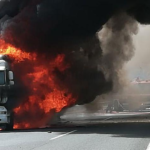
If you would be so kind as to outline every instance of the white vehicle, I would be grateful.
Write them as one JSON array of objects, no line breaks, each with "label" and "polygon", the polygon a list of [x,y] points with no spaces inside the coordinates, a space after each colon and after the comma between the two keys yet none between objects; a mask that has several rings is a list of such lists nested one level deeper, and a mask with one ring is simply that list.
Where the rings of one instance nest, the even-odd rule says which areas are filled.
[{"label": "white vehicle", "polygon": [[8,110],[7,112],[7,110],[4,106],[0,106],[0,125],[1,129],[8,130],[12,130],[13,128],[13,117],[11,113],[10,114]]},{"label": "white vehicle", "polygon": [[13,128],[13,114],[12,110],[7,110],[6,106],[5,105],[9,99],[8,94],[9,96],[10,89],[14,84],[13,73],[10,69],[10,67],[7,61],[5,59],[8,57],[5,55],[0,55],[0,128],[7,130],[12,130]]}]

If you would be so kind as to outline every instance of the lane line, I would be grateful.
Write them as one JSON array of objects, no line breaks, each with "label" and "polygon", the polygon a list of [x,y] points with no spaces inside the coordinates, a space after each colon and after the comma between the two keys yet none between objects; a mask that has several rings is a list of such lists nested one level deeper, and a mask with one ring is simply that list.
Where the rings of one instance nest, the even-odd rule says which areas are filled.
[{"label": "lane line", "polygon": [[146,150],[150,150],[150,142],[149,145],[148,145]]},{"label": "lane line", "polygon": [[107,120],[112,119],[112,117],[109,117],[104,119],[101,121],[106,121]]},{"label": "lane line", "polygon": [[64,134],[60,135],[50,139],[51,140],[55,140],[56,139],[67,135],[77,131],[78,130],[74,130],[69,132],[68,132]]}]

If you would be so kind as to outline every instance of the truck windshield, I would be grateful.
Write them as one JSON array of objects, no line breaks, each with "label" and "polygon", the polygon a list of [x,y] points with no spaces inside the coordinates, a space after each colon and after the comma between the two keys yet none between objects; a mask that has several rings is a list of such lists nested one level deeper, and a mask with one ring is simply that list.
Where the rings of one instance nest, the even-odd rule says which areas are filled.
[{"label": "truck windshield", "polygon": [[0,71],[0,85],[4,85],[5,81],[5,75],[4,71]]}]

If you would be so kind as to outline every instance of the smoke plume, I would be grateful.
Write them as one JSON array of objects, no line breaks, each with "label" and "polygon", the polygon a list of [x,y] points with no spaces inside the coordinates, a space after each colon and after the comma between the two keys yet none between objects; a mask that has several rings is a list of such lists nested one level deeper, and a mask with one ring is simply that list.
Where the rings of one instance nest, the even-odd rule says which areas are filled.
[{"label": "smoke plume", "polygon": [[137,34],[138,28],[138,24],[136,20],[130,16],[123,12],[119,12],[121,13],[116,14],[103,26],[102,30],[101,30],[97,33],[99,38],[101,42],[102,53],[102,57],[101,62],[99,67],[103,72],[107,81],[112,81],[113,85],[112,90],[106,94],[102,96],[97,97],[94,102],[93,102],[89,104],[85,105],[88,111],[95,111],[99,110],[100,104],[99,102],[105,102],[103,101],[113,100],[113,94],[121,92],[124,88],[124,87],[128,85],[129,81],[127,77],[127,74],[124,67],[127,62],[132,58],[134,54],[135,48],[133,44],[133,35]]},{"label": "smoke plume", "polygon": [[103,50],[102,65],[102,66],[104,70],[105,76],[108,80],[112,80],[113,82],[113,92],[118,91],[122,86],[126,84],[127,81],[126,78],[124,67],[125,64],[133,57],[135,48],[134,49],[133,40],[133,35],[135,35],[137,33],[138,29],[138,24],[136,20],[135,22],[135,19],[128,15],[124,13],[120,13],[111,18],[106,24],[103,29],[99,32],[101,42],[101,46]]}]

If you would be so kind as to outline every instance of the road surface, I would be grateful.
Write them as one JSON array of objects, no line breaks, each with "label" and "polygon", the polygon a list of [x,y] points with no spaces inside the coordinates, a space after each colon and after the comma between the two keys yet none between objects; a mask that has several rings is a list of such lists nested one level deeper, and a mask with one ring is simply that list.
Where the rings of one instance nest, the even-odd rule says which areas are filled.
[{"label": "road surface", "polygon": [[108,123],[106,124],[97,125],[82,127],[62,127],[41,129],[23,130],[15,130],[12,132],[1,131],[0,134],[0,150],[150,150],[150,146],[148,146],[150,142],[150,123],[114,123]]},{"label": "road surface", "polygon": [[77,114],[73,113],[67,114],[62,115],[61,118],[62,120],[73,121],[78,121],[82,120],[80,121],[84,120],[82,121],[89,120],[101,120],[101,121],[103,120],[114,119],[112,120],[117,119],[121,119],[121,118],[125,120],[131,118],[131,119],[135,118],[139,118],[137,119],[141,118],[144,119],[142,118],[146,118],[150,119],[150,112],[113,112],[111,113],[83,113]]}]

